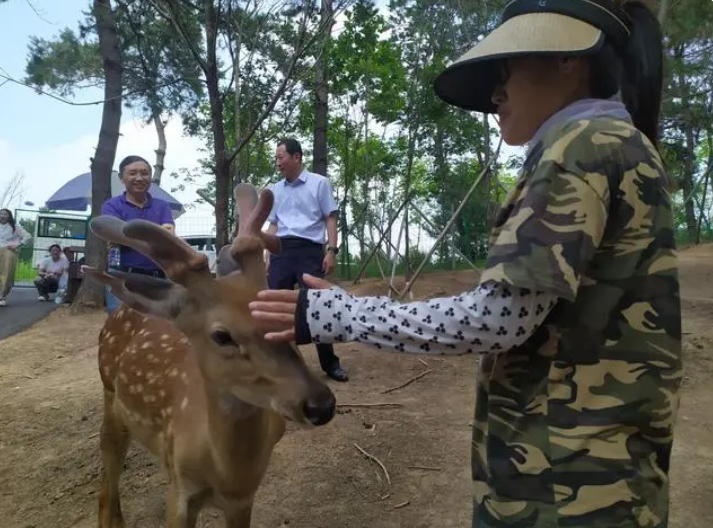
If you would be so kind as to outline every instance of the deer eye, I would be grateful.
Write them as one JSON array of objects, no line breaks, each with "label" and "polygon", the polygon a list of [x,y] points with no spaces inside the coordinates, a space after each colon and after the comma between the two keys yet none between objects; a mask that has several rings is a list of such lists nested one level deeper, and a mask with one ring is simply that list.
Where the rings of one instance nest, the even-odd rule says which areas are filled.
[{"label": "deer eye", "polygon": [[211,337],[215,343],[219,346],[225,346],[236,345],[231,335],[228,331],[220,329],[212,330]]}]

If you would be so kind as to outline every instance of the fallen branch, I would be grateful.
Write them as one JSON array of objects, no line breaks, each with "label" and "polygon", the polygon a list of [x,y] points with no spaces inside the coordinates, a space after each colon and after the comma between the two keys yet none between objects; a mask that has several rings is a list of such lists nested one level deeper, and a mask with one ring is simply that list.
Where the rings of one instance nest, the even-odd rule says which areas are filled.
[{"label": "fallen branch", "polygon": [[412,469],[416,469],[434,471],[442,471],[442,469],[437,467],[422,466],[416,465],[409,465],[411,466],[407,466],[407,468]]},{"label": "fallen branch", "polygon": [[407,500],[394,506],[393,509],[394,510],[402,508],[410,504],[410,501]]},{"label": "fallen branch", "polygon": [[390,393],[403,388],[423,377],[433,371],[433,369],[427,369],[416,376],[397,386],[383,390],[380,394],[385,394]]},{"label": "fallen branch", "polygon": [[[355,448],[361,452],[365,456],[378,464],[381,468],[384,473],[386,479],[390,490],[391,486],[391,482],[389,473],[384,464],[375,456],[369,453],[362,448],[356,443],[354,443]],[[382,498],[389,496],[387,495],[381,498]]]},{"label": "fallen branch", "polygon": [[429,368],[429,364],[427,362],[420,358],[418,358],[418,361],[422,363],[426,368]]},{"label": "fallen branch", "polygon": [[382,407],[380,408],[397,407],[403,407],[403,404],[397,403],[344,403],[342,404],[337,404],[336,407],[366,408],[377,408]]}]

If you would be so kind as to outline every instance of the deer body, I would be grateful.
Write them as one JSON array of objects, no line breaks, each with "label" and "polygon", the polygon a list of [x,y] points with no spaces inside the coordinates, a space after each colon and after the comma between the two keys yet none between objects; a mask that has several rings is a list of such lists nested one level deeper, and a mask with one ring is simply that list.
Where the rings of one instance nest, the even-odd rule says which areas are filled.
[{"label": "deer body", "polygon": [[[96,226],[101,236],[117,243],[130,243],[154,255],[180,285],[154,278],[120,273],[111,275],[87,268],[86,272],[108,284],[125,303],[108,318],[100,334],[98,361],[104,392],[104,415],[99,442],[104,469],[99,501],[99,528],[124,528],[119,496],[119,480],[127,450],[132,437],[158,457],[169,479],[166,507],[167,528],[194,528],[200,509],[209,504],[223,511],[228,528],[249,528],[254,496],[267,469],[274,447],[284,434],[286,417],[304,425],[321,425],[328,422],[334,414],[334,396],[326,386],[311,375],[295,347],[265,343],[259,328],[250,319],[247,305],[264,285],[249,271],[259,260],[253,257],[262,246],[245,235],[219,257],[222,276],[212,279],[197,255],[180,253],[194,250],[175,237],[171,238],[140,221],[129,223],[146,230],[143,239],[153,237],[168,248],[165,255],[125,236],[132,230],[112,219]],[[196,259],[194,274],[187,271],[191,257]],[[269,212],[264,203],[256,219]]]}]

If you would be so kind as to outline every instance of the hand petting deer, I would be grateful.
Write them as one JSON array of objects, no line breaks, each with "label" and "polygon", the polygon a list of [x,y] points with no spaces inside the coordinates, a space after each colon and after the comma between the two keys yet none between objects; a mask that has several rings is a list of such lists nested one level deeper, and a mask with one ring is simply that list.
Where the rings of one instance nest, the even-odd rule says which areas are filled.
[{"label": "hand petting deer", "polygon": [[235,188],[238,233],[232,244],[224,247],[219,254],[215,279],[209,271],[207,258],[157,224],[141,220],[126,222],[102,215],[92,220],[91,230],[104,240],[134,248],[158,263],[170,280],[141,275],[84,268],[85,272],[110,287],[124,305],[108,318],[99,336],[99,369],[104,388],[104,414],[100,439],[103,473],[99,503],[99,528],[124,528],[119,495],[119,480],[128,446],[132,437],[160,458],[169,478],[166,512],[168,528],[193,528],[202,507],[210,504],[223,511],[228,528],[250,528],[253,499],[268,466],[273,448],[285,432],[285,418],[308,427],[327,424],[335,414],[335,395],[309,371],[295,346],[268,342],[262,338],[266,330],[251,318],[247,304],[255,299],[258,291],[267,287],[263,251],[279,252],[279,239],[261,230],[274,201],[270,191],[263,191],[258,199],[254,187],[241,184]]}]

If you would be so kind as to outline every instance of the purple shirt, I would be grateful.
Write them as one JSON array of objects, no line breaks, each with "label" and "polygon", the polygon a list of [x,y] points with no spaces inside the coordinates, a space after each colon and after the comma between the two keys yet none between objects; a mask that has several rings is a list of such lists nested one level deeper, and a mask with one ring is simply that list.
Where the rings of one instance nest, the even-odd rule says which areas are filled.
[{"label": "purple shirt", "polygon": [[[165,224],[175,225],[168,202],[153,197],[147,192],[147,201],[143,207],[139,207],[127,201],[125,192],[120,195],[111,198],[104,203],[102,209],[102,214],[115,217],[125,221],[136,219],[143,219],[160,225]],[[156,263],[144,255],[131,248],[124,246],[120,246],[120,266],[125,267],[132,267],[153,270],[159,269]]]}]

